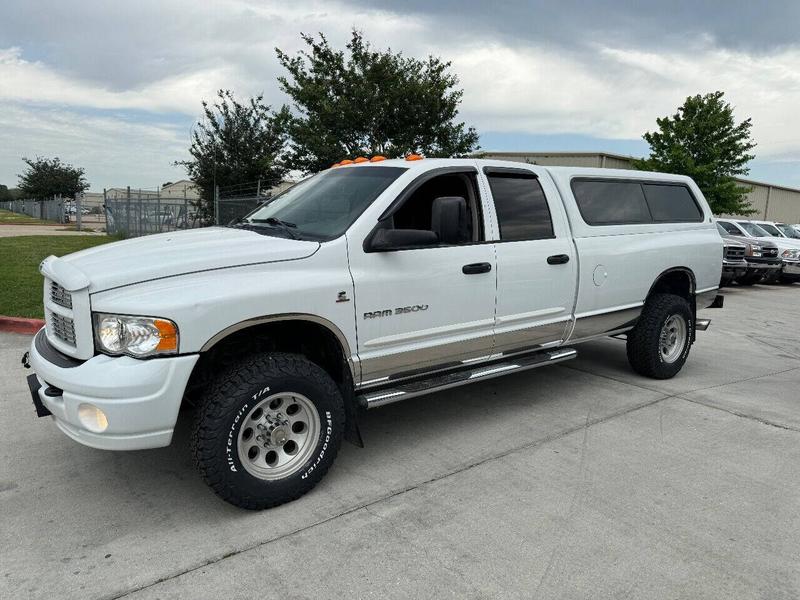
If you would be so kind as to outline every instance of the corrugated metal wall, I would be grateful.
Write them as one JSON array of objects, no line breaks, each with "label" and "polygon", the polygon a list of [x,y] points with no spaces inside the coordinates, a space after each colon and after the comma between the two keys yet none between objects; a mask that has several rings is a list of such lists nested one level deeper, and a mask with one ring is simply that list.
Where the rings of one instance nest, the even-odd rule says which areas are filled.
[{"label": "corrugated metal wall", "polygon": [[[493,152],[482,154],[484,158],[514,161],[547,166],[566,166],[599,168],[632,169],[631,157],[602,153],[561,152],[549,153],[521,152]],[[742,179],[741,184],[753,188],[747,198],[754,209],[759,211],[748,218],[794,223],[800,223],[800,190],[774,186]]]}]

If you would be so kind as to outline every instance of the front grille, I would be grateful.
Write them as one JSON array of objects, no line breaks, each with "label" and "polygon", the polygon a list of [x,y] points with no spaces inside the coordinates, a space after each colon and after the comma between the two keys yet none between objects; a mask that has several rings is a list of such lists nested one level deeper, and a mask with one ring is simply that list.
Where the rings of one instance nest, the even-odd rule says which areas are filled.
[{"label": "front grille", "polygon": [[63,307],[71,309],[72,307],[72,297],[70,293],[57,283],[52,282],[50,288],[50,298],[54,303]]},{"label": "front grille", "polygon": [[72,319],[55,313],[51,313],[50,318],[50,333],[51,333],[60,340],[72,346],[76,346],[74,323]]},{"label": "front grille", "polygon": [[724,255],[726,259],[733,260],[744,258],[745,254],[745,247],[730,246],[726,246],[724,250],[725,254]]},{"label": "front grille", "polygon": [[764,248],[762,251],[762,256],[765,257],[777,257],[778,253],[778,252],[777,248]]}]

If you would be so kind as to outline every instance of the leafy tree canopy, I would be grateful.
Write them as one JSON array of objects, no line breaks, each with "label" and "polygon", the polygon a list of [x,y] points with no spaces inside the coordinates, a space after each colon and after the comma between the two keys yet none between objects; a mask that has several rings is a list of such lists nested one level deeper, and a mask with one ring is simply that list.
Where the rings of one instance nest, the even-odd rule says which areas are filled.
[{"label": "leafy tree canopy", "polygon": [[281,87],[291,98],[298,113],[290,120],[289,129],[292,141],[288,162],[292,168],[308,173],[319,171],[344,158],[378,154],[393,158],[417,151],[431,157],[447,157],[467,154],[478,148],[478,135],[474,129],[457,120],[463,90],[457,89],[458,78],[449,72],[451,64],[433,56],[421,61],[389,50],[376,52],[355,29],[345,50],[334,49],[322,33],[318,40],[308,35],[301,36],[309,48],[292,57],[276,48],[278,59],[289,75],[278,78]]},{"label": "leafy tree canopy", "polygon": [[747,163],[755,157],[750,152],[756,145],[750,137],[752,123],[750,118],[736,124],[732,107],[723,98],[724,92],[716,92],[688,97],[673,116],[657,119],[658,131],[644,133],[643,138],[650,144],[650,157],[634,162],[639,169],[687,175],[693,178],[702,191],[715,214],[750,214],[754,212],[745,197],[751,189],[737,184],[733,177],[746,175],[749,171]]},{"label": "leafy tree canopy", "polygon": [[62,162],[58,157],[51,159],[38,157],[34,160],[26,158],[21,159],[26,163],[27,167],[24,173],[18,175],[19,181],[18,187],[21,197],[28,198],[45,199],[57,195],[71,197],[88,189],[89,185],[84,176],[85,172],[83,168],[79,168]]},{"label": "leafy tree canopy", "polygon": [[203,101],[204,119],[196,124],[190,149],[191,159],[174,163],[185,167],[189,177],[201,189],[201,199],[198,207],[201,217],[208,221],[213,219],[214,185],[222,187],[234,184],[241,184],[261,180],[263,189],[267,189],[281,182],[288,169],[279,158],[286,145],[286,132],[289,113],[286,107],[276,112],[263,102],[263,96],[259,95],[244,102],[239,102],[229,90],[219,90],[214,104]]}]

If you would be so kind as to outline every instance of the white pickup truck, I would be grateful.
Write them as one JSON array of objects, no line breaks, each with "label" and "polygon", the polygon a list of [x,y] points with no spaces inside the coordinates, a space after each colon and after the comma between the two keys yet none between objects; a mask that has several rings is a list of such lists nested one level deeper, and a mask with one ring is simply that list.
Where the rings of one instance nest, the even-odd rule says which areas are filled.
[{"label": "white pickup truck", "polygon": [[602,336],[626,336],[628,361],[636,372],[654,378],[672,378],[683,366],[697,331],[709,325],[695,311],[717,304],[723,245],[703,195],[690,178],[647,172],[547,167],[479,159],[422,159],[412,155],[406,159],[345,161],[287,190],[231,226],[162,234],[110,244],[42,262],[46,327],[36,335],[24,362],[36,371],[28,380],[39,416],[51,415],[64,434],[93,448],[126,450],[169,445],[182,403],[194,405],[193,452],[201,475],[219,496],[238,506],[257,510],[289,501],[310,490],[330,468],[343,438],[361,443],[356,421],[359,410],[574,358],[573,345]]}]

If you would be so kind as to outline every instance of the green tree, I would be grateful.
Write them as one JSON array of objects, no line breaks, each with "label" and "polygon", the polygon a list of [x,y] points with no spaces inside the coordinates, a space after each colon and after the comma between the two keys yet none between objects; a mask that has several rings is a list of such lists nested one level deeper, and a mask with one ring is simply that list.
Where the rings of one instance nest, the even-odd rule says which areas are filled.
[{"label": "green tree", "polygon": [[277,78],[281,87],[291,98],[298,112],[290,121],[291,149],[288,160],[291,167],[307,173],[321,170],[342,159],[377,154],[394,157],[417,151],[431,157],[447,157],[467,154],[478,148],[478,135],[475,130],[456,120],[464,91],[455,88],[459,79],[448,71],[451,64],[433,56],[420,60],[387,50],[375,52],[359,31],[354,30],[345,50],[333,49],[322,33],[319,40],[307,35],[301,36],[309,48],[292,57],[276,48],[278,59],[289,75]]},{"label": "green tree", "polygon": [[0,202],[4,202],[14,200],[13,195],[6,185],[0,184]]},{"label": "green tree", "polygon": [[635,161],[635,167],[645,170],[666,172],[691,176],[701,189],[715,214],[750,214],[755,212],[747,201],[746,196],[751,189],[737,184],[733,177],[746,175],[749,171],[747,163],[755,157],[750,152],[756,145],[750,137],[752,123],[750,118],[736,124],[732,106],[723,100],[724,92],[716,92],[688,97],[673,116],[657,119],[658,131],[645,133],[643,137],[650,146],[650,157]]},{"label": "green tree", "polygon": [[89,184],[84,177],[85,173],[83,168],[74,167],[70,164],[62,163],[58,157],[51,159],[38,157],[34,160],[26,158],[21,159],[28,165],[26,171],[18,176],[19,180],[18,188],[21,196],[27,198],[45,199],[57,195],[70,197],[89,188]]},{"label": "green tree", "polygon": [[286,145],[287,137],[286,131],[289,114],[286,106],[276,112],[263,102],[263,96],[259,95],[244,102],[238,102],[229,90],[219,90],[215,103],[202,102],[204,119],[195,125],[190,149],[191,159],[174,163],[185,168],[189,177],[200,189],[201,198],[198,204],[199,215],[207,222],[214,219],[214,186],[223,186],[261,181],[262,189],[267,189],[281,182],[288,169],[280,157]]}]

